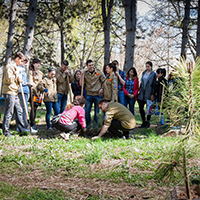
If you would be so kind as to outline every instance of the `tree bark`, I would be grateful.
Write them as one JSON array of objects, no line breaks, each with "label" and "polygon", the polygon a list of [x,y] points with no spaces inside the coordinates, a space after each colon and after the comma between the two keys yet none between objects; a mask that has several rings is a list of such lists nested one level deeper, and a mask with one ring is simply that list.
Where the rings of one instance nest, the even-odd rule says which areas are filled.
[{"label": "tree bark", "polygon": [[197,54],[196,55],[197,57],[200,56],[200,0],[198,0],[198,15],[197,30],[197,43],[196,41],[197,45]]},{"label": "tree bark", "polygon": [[124,0],[123,5],[125,9],[125,13],[126,29],[126,39],[125,54],[124,71],[128,71],[129,68],[133,67],[134,59],[134,54],[135,40],[136,22],[137,21],[136,16],[137,4],[137,0]]},{"label": "tree bark", "polygon": [[190,11],[190,1],[192,0],[186,0],[185,9],[185,15],[183,21],[182,36],[181,54],[181,57],[185,59],[186,59],[186,55],[188,39],[188,29],[189,25]]},{"label": "tree bark", "polygon": [[[113,5],[113,0],[110,0],[110,2],[108,3],[109,0],[105,1],[106,0],[102,0],[102,14],[104,29],[104,65],[109,63],[110,59],[110,24],[111,16],[111,12]],[[107,7],[107,13],[106,10],[106,2],[108,6]]]},{"label": "tree bark", "polygon": [[65,51],[65,49],[64,44],[65,46],[64,37],[64,26],[63,28],[64,24],[64,6],[65,8],[63,1],[64,0],[59,0],[60,10],[60,14],[61,20],[59,25],[61,40],[61,63],[64,59]]},{"label": "tree bark", "polygon": [[17,0],[12,0],[11,5],[10,17],[9,26],[8,38],[7,43],[6,58],[5,63],[5,67],[7,64],[11,58],[12,54],[13,41],[14,35],[14,29],[16,17],[17,9]]},{"label": "tree bark", "polygon": [[37,7],[37,0],[30,0],[29,7],[28,18],[27,23],[26,34],[25,39],[23,52],[24,54],[25,55],[30,58],[31,53],[32,49],[32,45],[34,33],[34,28],[36,15]]}]

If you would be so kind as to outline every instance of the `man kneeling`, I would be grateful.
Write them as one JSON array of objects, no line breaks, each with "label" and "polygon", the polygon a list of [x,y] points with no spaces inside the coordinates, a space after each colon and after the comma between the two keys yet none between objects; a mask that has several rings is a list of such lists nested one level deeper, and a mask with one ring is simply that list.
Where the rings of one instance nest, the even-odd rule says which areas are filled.
[{"label": "man kneeling", "polygon": [[[108,102],[108,101],[104,99],[100,99],[98,102],[98,106],[101,110],[105,112],[105,115],[104,124],[98,136],[93,137],[92,139],[96,139],[100,137],[105,134],[107,130],[115,135],[115,136],[123,138],[129,139],[130,135],[129,136],[129,131],[133,129],[136,125],[135,119],[133,115],[126,107],[121,104],[117,102]],[[121,130],[123,133],[123,134],[120,132]]]}]

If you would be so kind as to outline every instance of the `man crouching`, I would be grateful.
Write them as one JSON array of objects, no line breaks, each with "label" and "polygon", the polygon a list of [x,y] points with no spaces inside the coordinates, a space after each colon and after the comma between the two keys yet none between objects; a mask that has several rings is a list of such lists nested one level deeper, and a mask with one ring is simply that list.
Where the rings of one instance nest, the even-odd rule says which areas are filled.
[{"label": "man crouching", "polygon": [[[130,138],[129,131],[133,129],[136,125],[135,119],[133,115],[126,107],[121,104],[117,102],[110,102],[104,99],[100,99],[98,102],[98,106],[101,110],[105,112],[105,115],[104,124],[98,136],[95,136],[91,139],[96,139],[100,137],[105,134],[107,130],[115,135],[115,136],[120,137],[125,139],[129,139]],[[123,133],[123,134],[120,132],[121,130]]]}]

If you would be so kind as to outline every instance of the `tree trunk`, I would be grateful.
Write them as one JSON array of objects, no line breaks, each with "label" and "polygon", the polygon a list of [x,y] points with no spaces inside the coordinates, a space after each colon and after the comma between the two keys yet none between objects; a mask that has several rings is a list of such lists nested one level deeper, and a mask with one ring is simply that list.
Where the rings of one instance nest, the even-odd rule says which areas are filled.
[{"label": "tree trunk", "polygon": [[12,54],[13,41],[14,35],[14,27],[16,18],[17,8],[17,0],[12,0],[11,5],[10,17],[9,26],[8,38],[7,43],[6,58],[5,63],[5,67],[11,58]]},{"label": "tree trunk", "polygon": [[125,9],[125,13],[126,29],[126,39],[125,54],[124,71],[128,71],[129,68],[133,67],[134,59],[134,54],[135,40],[136,22],[137,21],[136,16],[137,4],[137,0],[124,0],[123,4]]},{"label": "tree trunk", "polygon": [[196,53],[197,57],[200,56],[200,0],[198,0],[198,15],[197,30],[197,55]]},{"label": "tree trunk", "polygon": [[190,1],[192,0],[186,0],[185,9],[185,14],[183,22],[182,34],[182,38],[181,53],[181,57],[185,58],[186,60],[186,54],[187,48],[186,48],[188,41],[188,29],[189,25],[190,9]]},{"label": "tree trunk", "polygon": [[61,18],[59,27],[60,31],[61,41],[61,62],[64,60],[65,50],[64,44],[65,46],[64,37],[64,26],[63,28],[64,24],[64,6],[65,8],[63,1],[64,0],[59,0],[60,10],[60,16]]},{"label": "tree trunk", "polygon": [[37,7],[37,0],[30,0],[29,7],[28,18],[27,23],[26,34],[25,39],[23,52],[24,54],[25,55],[30,58],[31,53],[32,49],[32,45],[34,33],[34,27],[36,15]]},{"label": "tree trunk", "polygon": [[[109,0],[106,1],[108,2],[105,2],[105,0],[102,0],[102,14],[104,29],[104,65],[109,63],[110,59],[110,24],[111,12],[113,5],[113,0],[110,0],[110,2],[108,3]],[[106,11],[106,3],[107,3],[108,7],[107,8],[107,14]]]}]

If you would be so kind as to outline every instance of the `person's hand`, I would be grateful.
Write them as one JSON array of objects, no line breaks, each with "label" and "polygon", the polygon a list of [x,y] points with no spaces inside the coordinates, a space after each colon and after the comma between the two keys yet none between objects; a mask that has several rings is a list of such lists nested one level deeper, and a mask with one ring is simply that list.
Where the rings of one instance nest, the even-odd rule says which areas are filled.
[{"label": "person's hand", "polygon": [[116,72],[115,72],[118,77],[119,75],[119,70],[117,68]]},{"label": "person's hand", "polygon": [[100,138],[98,137],[100,136],[95,136],[90,139],[94,140]]},{"label": "person's hand", "polygon": [[130,96],[131,100],[132,99],[135,97],[132,93]]},{"label": "person's hand", "polygon": [[81,69],[81,74],[82,76],[85,72],[84,68],[82,71]]},{"label": "person's hand", "polygon": [[39,94],[38,97],[40,99],[42,99],[42,94]]},{"label": "person's hand", "polygon": [[63,72],[66,73],[68,75],[70,75],[70,71],[67,69]]},{"label": "person's hand", "polygon": [[103,96],[103,88],[101,88],[98,93],[99,96]]},{"label": "person's hand", "polygon": [[17,77],[17,79],[19,83],[23,83],[23,80],[19,77]]}]

